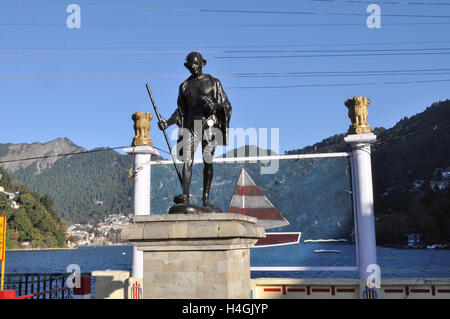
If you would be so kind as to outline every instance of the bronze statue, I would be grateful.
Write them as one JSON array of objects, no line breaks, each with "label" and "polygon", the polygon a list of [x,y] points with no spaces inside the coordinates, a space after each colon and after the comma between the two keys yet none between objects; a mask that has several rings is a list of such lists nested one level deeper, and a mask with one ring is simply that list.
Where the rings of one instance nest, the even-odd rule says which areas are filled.
[{"label": "bronze statue", "polygon": [[[210,189],[213,176],[213,158],[216,145],[228,145],[228,131],[232,108],[219,80],[208,74],[203,74],[202,69],[206,65],[206,61],[199,52],[192,52],[187,55],[185,66],[191,73],[190,77],[179,86],[178,107],[167,121],[163,117],[158,123],[159,129],[164,130],[169,126],[176,123],[179,127],[177,150],[178,156],[183,159],[182,184],[183,194],[176,196],[174,200],[176,204],[168,213],[185,213],[216,212],[220,210],[209,201]],[[203,173],[203,210],[191,205],[189,200],[194,154],[200,141],[202,145],[203,162],[204,166]]]}]

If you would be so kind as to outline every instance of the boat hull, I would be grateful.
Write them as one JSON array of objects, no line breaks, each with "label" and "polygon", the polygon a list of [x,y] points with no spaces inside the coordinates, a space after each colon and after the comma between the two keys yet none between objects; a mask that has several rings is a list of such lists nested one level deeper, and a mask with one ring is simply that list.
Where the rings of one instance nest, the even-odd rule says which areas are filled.
[{"label": "boat hull", "polygon": [[301,236],[301,232],[275,232],[271,233],[266,233],[266,237],[264,238],[260,238],[257,242],[254,247],[256,248],[269,247],[286,245],[297,244],[299,243]]}]

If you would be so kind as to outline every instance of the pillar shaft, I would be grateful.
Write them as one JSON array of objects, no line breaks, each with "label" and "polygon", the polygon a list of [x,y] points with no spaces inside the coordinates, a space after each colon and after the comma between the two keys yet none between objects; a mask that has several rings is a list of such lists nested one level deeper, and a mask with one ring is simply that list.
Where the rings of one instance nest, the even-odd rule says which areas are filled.
[{"label": "pillar shaft", "polygon": [[143,153],[135,153],[134,156],[134,215],[150,215],[150,190],[151,172],[149,163],[151,158],[151,154],[149,153],[141,154]]},{"label": "pillar shaft", "polygon": [[377,264],[376,247],[374,209],[372,175],[371,162],[371,143],[375,142],[376,136],[372,133],[368,134],[349,135],[345,137],[345,142],[350,144],[353,148],[352,155],[352,162],[353,186],[356,220],[356,226],[358,257],[358,262],[360,270],[360,280],[367,280],[373,271],[367,272],[369,264]]},{"label": "pillar shaft", "polygon": [[[150,162],[152,154],[157,155],[159,154],[157,150],[149,146],[138,146],[134,147],[128,147],[123,150],[130,155],[134,155],[134,194],[133,199],[134,215],[150,215],[150,195],[151,177]],[[131,277],[140,279],[143,278],[143,253],[133,246],[133,251],[132,272]]]}]

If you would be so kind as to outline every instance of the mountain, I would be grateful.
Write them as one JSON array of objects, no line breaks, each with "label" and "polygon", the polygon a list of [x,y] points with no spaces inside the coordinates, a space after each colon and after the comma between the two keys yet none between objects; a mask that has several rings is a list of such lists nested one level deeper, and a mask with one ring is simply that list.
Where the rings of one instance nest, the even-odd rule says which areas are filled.
[{"label": "mountain", "polygon": [[7,217],[6,248],[12,249],[27,245],[29,247],[47,247],[52,248],[65,246],[65,240],[66,224],[57,213],[53,199],[46,195],[42,195],[36,192],[32,192],[24,185],[12,179],[4,169],[0,168],[0,212]]},{"label": "mountain", "polygon": [[[56,209],[64,220],[71,222],[86,222],[92,219],[96,221],[101,220],[104,216],[116,213],[123,213],[127,214],[132,212],[131,198],[132,194],[132,180],[127,177],[132,163],[132,158],[107,149],[95,149],[94,152],[73,155],[0,164],[6,170],[17,180],[27,185],[33,190],[50,195],[56,201]],[[83,152],[87,150],[76,145],[66,138],[60,138],[44,144],[37,143],[29,144],[0,144],[0,162],[15,159]]]},{"label": "mountain", "polygon": [[[129,214],[133,212],[132,207],[133,181],[127,177],[133,161],[131,156],[121,154],[112,150],[102,149],[96,149],[92,152],[74,155],[5,163],[0,165],[16,179],[27,185],[32,189],[51,196],[56,201],[56,208],[62,218],[69,222],[77,222],[100,221],[106,216],[112,214]],[[20,159],[63,154],[85,152],[85,149],[76,145],[67,138],[60,138],[47,143],[19,144],[0,144],[0,162]],[[247,146],[236,150],[232,150],[230,154],[243,152],[247,154],[271,154],[271,152],[252,146]],[[165,178],[174,173],[172,167],[168,167],[163,173],[155,172],[151,178],[155,181],[159,178]],[[179,183],[174,179],[169,193],[179,192]],[[168,201],[173,202],[170,197]]]},{"label": "mountain", "polygon": [[[36,169],[36,174],[40,174],[41,171],[51,167],[59,159],[54,155],[73,153],[87,151],[84,148],[77,146],[68,139],[66,138],[59,138],[47,143],[17,144],[0,144],[0,161],[11,161],[1,165],[5,170],[11,173],[21,170],[26,169],[27,167],[35,165]],[[43,159],[39,159],[20,161],[21,159],[30,157],[46,157]]]},{"label": "mountain", "polygon": [[260,148],[254,145],[246,145],[236,149],[236,148],[229,151],[221,155],[220,155],[216,157],[221,157],[225,158],[230,157],[244,157],[263,156],[271,156],[278,155],[277,153],[271,150],[267,150],[262,148]]}]

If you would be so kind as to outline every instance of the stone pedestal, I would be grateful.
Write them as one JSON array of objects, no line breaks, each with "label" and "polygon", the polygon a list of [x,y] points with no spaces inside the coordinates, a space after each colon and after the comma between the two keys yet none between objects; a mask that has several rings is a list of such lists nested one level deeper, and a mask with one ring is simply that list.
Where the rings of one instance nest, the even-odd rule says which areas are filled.
[{"label": "stone pedestal", "polygon": [[178,298],[182,299],[199,298],[205,299],[242,298],[250,298],[250,250],[259,238],[265,237],[264,229],[256,224],[256,219],[248,216],[228,213],[211,213],[195,215],[162,215],[138,216],[134,217],[135,224],[127,226],[122,230],[121,238],[132,243],[138,250],[143,251],[144,259],[144,298]]}]

